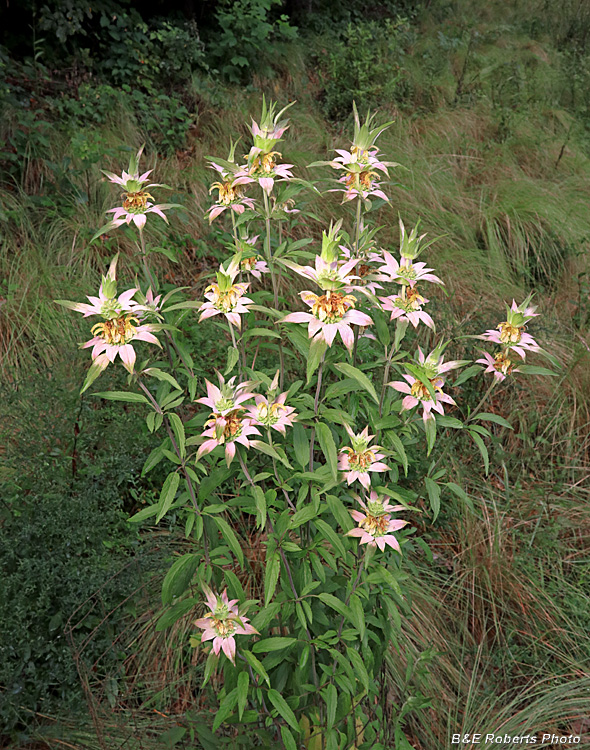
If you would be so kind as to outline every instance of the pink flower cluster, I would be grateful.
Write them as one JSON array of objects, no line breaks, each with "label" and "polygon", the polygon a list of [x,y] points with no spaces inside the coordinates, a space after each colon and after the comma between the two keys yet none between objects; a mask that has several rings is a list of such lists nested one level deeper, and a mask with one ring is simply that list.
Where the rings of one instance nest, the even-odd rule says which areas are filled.
[{"label": "pink flower cluster", "polygon": [[490,329],[477,338],[497,344],[502,348],[492,357],[487,351],[482,351],[483,357],[475,361],[486,366],[485,372],[493,374],[495,380],[500,383],[513,372],[520,372],[519,368],[515,366],[513,352],[524,361],[527,351],[540,352],[541,348],[530,334],[526,333],[526,322],[539,315],[535,312],[535,307],[529,305],[531,297],[529,296],[519,307],[513,299],[511,307],[507,307],[507,320],[498,325],[496,329]]},{"label": "pink flower cluster", "polygon": [[204,631],[201,637],[201,642],[212,640],[213,651],[217,656],[221,650],[235,665],[236,646],[235,635],[243,635],[260,634],[249,622],[249,619],[239,612],[237,599],[229,600],[227,594],[227,589],[220,595],[214,593],[209,589],[204,587],[207,605],[210,611],[202,618],[197,619],[193,624]]},{"label": "pink flower cluster", "polygon": [[404,505],[391,506],[387,500],[380,499],[377,493],[373,489],[365,503],[359,496],[354,496],[362,508],[364,512],[353,510],[349,512],[357,523],[357,527],[347,532],[347,536],[358,537],[361,544],[367,544],[371,547],[378,547],[382,552],[387,545],[401,553],[401,547],[393,532],[400,530],[409,523],[405,520],[391,518],[393,513],[404,510]]}]

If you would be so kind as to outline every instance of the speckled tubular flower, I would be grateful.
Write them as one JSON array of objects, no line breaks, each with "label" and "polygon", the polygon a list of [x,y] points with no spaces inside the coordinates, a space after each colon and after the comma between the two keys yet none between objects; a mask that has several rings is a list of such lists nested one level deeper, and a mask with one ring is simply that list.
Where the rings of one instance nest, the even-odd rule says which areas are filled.
[{"label": "speckled tubular flower", "polygon": [[269,196],[273,189],[275,180],[288,181],[293,177],[291,170],[294,164],[277,163],[275,157],[281,157],[280,153],[276,151],[264,153],[252,147],[248,160],[248,167],[236,174],[240,177],[247,177],[252,181],[256,181],[265,192]]},{"label": "speckled tubular flower", "polygon": [[347,446],[341,449],[338,459],[338,468],[343,472],[348,485],[357,480],[368,490],[370,486],[370,477],[369,472],[386,472],[391,468],[381,461],[385,456],[379,453],[380,445],[368,446],[374,436],[369,434],[368,425],[360,434],[356,434],[345,424],[346,430],[351,439],[352,447]]},{"label": "speckled tubular flower", "polygon": [[350,511],[353,518],[359,525],[347,533],[348,536],[358,537],[361,545],[365,543],[372,547],[376,546],[383,552],[387,544],[401,553],[401,548],[397,539],[393,533],[403,528],[408,522],[401,519],[392,519],[390,514],[404,509],[402,505],[392,506],[386,501],[380,499],[376,491],[372,491],[366,504],[360,497],[354,496],[365,512],[365,514],[355,510]]},{"label": "speckled tubular flower", "polygon": [[204,295],[207,301],[203,303],[199,309],[201,313],[199,322],[219,314],[224,315],[230,324],[241,329],[241,314],[248,313],[250,305],[254,304],[252,300],[244,295],[250,283],[233,283],[235,278],[239,271],[239,257],[235,255],[226,271],[221,264],[220,271],[216,273],[217,281],[207,287]]},{"label": "speckled tubular flower", "polygon": [[304,303],[311,307],[311,312],[297,312],[288,314],[279,322],[308,323],[308,334],[310,338],[324,340],[329,347],[338,333],[349,352],[351,352],[354,344],[354,335],[351,325],[357,325],[362,327],[372,325],[373,321],[368,315],[355,309],[356,299],[351,295],[346,295],[340,292],[327,292],[320,296],[308,291],[302,291],[300,295]]},{"label": "speckled tubular flower", "polygon": [[91,304],[73,302],[65,300],[56,300],[56,303],[78,312],[83,313],[84,317],[98,315],[108,320],[118,318],[122,313],[135,311],[138,306],[132,299],[137,292],[139,288],[131,288],[117,297],[116,268],[118,259],[118,253],[111,262],[107,275],[102,277],[102,281],[99,290],[98,296],[86,296]]},{"label": "speckled tubular flower", "polygon": [[232,377],[226,384],[222,373],[217,373],[220,384],[219,388],[206,380],[207,396],[197,399],[197,403],[203,404],[207,406],[215,413],[224,416],[235,410],[243,407],[242,405],[247,401],[253,398],[256,395],[249,390],[253,384],[252,381],[247,381],[234,385],[237,376]]},{"label": "speckled tubular flower", "polygon": [[398,381],[391,382],[387,384],[400,392],[407,394],[402,402],[402,410],[409,410],[420,404],[423,406],[423,418],[425,422],[435,417],[432,413],[433,410],[442,415],[444,411],[443,403],[455,405],[455,401],[448,395],[442,392],[442,387],[445,381],[440,377],[429,379],[434,392],[434,400],[423,382],[411,375],[403,375],[403,378],[408,382]]},{"label": "speckled tubular flower", "polygon": [[488,352],[482,352],[483,357],[475,361],[486,366],[485,373],[493,373],[495,380],[502,382],[506,377],[514,372],[520,372],[519,368],[514,366],[514,364],[508,356],[510,350],[506,349],[496,353],[493,357]]},{"label": "speckled tubular flower", "polygon": [[507,307],[507,320],[499,324],[496,329],[488,330],[478,338],[498,344],[508,349],[512,349],[525,360],[527,351],[540,352],[541,348],[530,334],[526,333],[526,323],[538,315],[534,312],[536,308],[529,305],[531,299],[530,295],[519,307],[513,299],[511,307]]},{"label": "speckled tubular flower", "polygon": [[429,314],[422,310],[422,305],[428,303],[429,300],[420,295],[416,286],[409,286],[405,295],[398,296],[394,295],[379,298],[385,311],[391,312],[390,320],[400,320],[410,322],[415,328],[422,322],[433,330],[436,328],[433,320]]},{"label": "speckled tubular flower", "polygon": [[270,101],[267,107],[267,103],[263,94],[262,110],[258,125],[252,118],[252,124],[250,128],[253,137],[255,153],[267,153],[271,152],[282,137],[289,126],[289,122],[288,118],[281,120],[282,115],[296,102],[290,103],[277,113],[276,111],[277,103]]},{"label": "speckled tubular flower", "polygon": [[138,163],[143,150],[143,145],[135,156],[131,157],[128,172],[124,171],[120,177],[112,173],[103,171],[110,181],[123,187],[125,191],[122,196],[123,204],[107,211],[113,214],[111,221],[96,232],[92,240],[107,232],[124,224],[128,225],[132,223],[140,230],[145,226],[147,219],[147,214],[152,213],[157,214],[168,224],[168,220],[164,211],[171,208],[183,208],[178,204],[167,203],[155,205],[149,189],[156,187],[171,189],[167,185],[159,183],[144,184],[152,170],[139,174]]},{"label": "speckled tubular flower", "polygon": [[121,315],[94,325],[90,331],[94,334],[92,339],[82,345],[82,349],[92,347],[93,368],[101,372],[119,355],[126,369],[132,374],[136,358],[136,354],[131,342],[138,341],[144,341],[161,346],[157,338],[151,332],[158,329],[148,324],[141,324],[138,318],[133,315]]},{"label": "speckled tubular flower", "polygon": [[259,238],[257,234],[256,236],[238,241],[238,245],[241,252],[240,271],[253,274],[251,275],[260,280],[262,275],[270,272],[267,262],[258,254],[254,248],[255,244]]},{"label": "speckled tubular flower", "polygon": [[154,187],[162,187],[169,188],[169,186],[163,184],[157,183],[144,184],[153,170],[149,170],[140,175],[139,172],[139,162],[145,146],[141,146],[137,153],[131,156],[129,164],[128,171],[123,171],[120,177],[113,173],[101,170],[104,175],[109,179],[109,181],[122,187],[127,194],[136,194],[141,191]]},{"label": "speckled tubular flower", "polygon": [[210,612],[202,618],[196,620],[193,624],[204,631],[201,638],[201,642],[212,640],[213,651],[217,656],[221,650],[235,664],[236,645],[235,640],[235,635],[244,635],[259,634],[257,630],[249,623],[249,619],[240,613],[237,606],[238,600],[228,600],[227,589],[219,596],[208,589],[204,588],[206,599]]},{"label": "speckled tubular flower", "polygon": [[444,347],[440,344],[426,356],[418,346],[417,355],[418,362],[422,367],[424,372],[428,378],[439,378],[446,375],[450,370],[456,369],[469,363],[469,360],[461,360],[444,362],[444,357],[442,353]]},{"label": "speckled tubular flower", "polygon": [[292,427],[297,415],[294,408],[284,404],[287,396],[287,391],[273,398],[260,395],[255,395],[255,406],[248,406],[247,411],[251,418],[253,423],[274,429],[279,432],[284,436],[286,435],[286,427]]},{"label": "speckled tubular flower", "polygon": [[202,432],[202,436],[207,438],[200,446],[197,453],[197,460],[214,450],[217,446],[224,445],[226,462],[229,467],[235,456],[237,442],[247,448],[251,447],[249,437],[256,435],[260,436],[260,432],[254,425],[251,419],[243,417],[241,413],[242,407],[225,414],[213,413],[205,424],[206,429]]},{"label": "speckled tubular flower", "polygon": [[218,190],[218,197],[216,202],[207,212],[210,224],[218,216],[228,208],[236,214],[242,214],[246,208],[253,210],[255,206],[253,199],[248,197],[244,196],[244,186],[255,181],[245,173],[243,169],[234,163],[234,157],[236,144],[232,143],[230,153],[227,161],[211,157],[209,166],[220,174],[220,181],[212,183],[208,193]]},{"label": "speckled tubular flower", "polygon": [[425,262],[414,263],[408,258],[402,257],[399,263],[389,252],[385,251],[383,253],[385,264],[379,268],[379,271],[388,275],[389,280],[405,285],[414,286],[420,281],[427,281],[440,284],[443,284],[442,280],[430,272],[434,269],[427,268]]}]

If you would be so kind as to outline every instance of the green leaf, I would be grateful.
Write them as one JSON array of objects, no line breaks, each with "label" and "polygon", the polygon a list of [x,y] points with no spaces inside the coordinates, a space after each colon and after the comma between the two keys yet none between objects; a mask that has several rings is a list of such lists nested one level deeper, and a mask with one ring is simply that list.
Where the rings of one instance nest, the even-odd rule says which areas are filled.
[{"label": "green leaf", "polygon": [[295,731],[299,732],[299,726],[292,710],[277,690],[269,689],[267,694],[270,701],[280,715]]},{"label": "green leaf", "polygon": [[335,519],[338,523],[346,532],[350,530],[354,527],[354,523],[349,512],[339,498],[334,495],[328,494],[326,497],[326,501],[329,509]]},{"label": "green leaf", "polygon": [[215,732],[221,725],[232,713],[238,699],[237,688],[235,688],[228,693],[220,705],[215,717],[212,728]]},{"label": "green leaf", "polygon": [[222,517],[214,516],[214,521],[226,542],[238,560],[242,568],[244,564],[244,559],[242,547],[230,525]]},{"label": "green leaf", "polygon": [[553,376],[557,376],[558,374],[546,368],[538,366],[530,365],[518,365],[518,371],[524,374],[532,375]]},{"label": "green leaf", "polygon": [[508,428],[512,430],[513,428],[511,424],[507,420],[500,416],[495,414],[489,413],[479,413],[474,419],[485,421],[490,421],[492,422]]},{"label": "green leaf", "polygon": [[158,504],[154,504],[149,506],[142,509],[128,519],[127,519],[129,523],[134,523],[141,522],[153,516],[155,516],[158,511]]},{"label": "green leaf", "polygon": [[150,404],[149,400],[144,395],[132,392],[114,391],[107,392],[98,392],[91,395],[101,397],[108,400],[136,403],[143,403]]},{"label": "green leaf", "polygon": [[369,675],[361,655],[352,647],[347,647],[346,652],[348,658],[353,667],[355,675],[363,685],[366,691],[369,692],[369,683],[370,685]]},{"label": "green leaf", "polygon": [[352,614],[348,606],[342,601],[332,594],[322,592],[317,597],[325,604],[329,606],[336,611],[350,622],[353,622]]},{"label": "green leaf", "polygon": [[265,607],[269,604],[274,594],[278,580],[280,571],[280,561],[278,552],[273,552],[268,558],[266,563],[264,587],[265,595]]},{"label": "green leaf", "polygon": [[297,462],[304,468],[308,468],[310,451],[309,440],[305,428],[299,422],[295,422],[293,426],[293,443]]},{"label": "green leaf", "polygon": [[166,575],[162,585],[162,603],[165,605],[171,603],[174,598],[180,596],[188,587],[201,559],[201,555],[190,553],[182,556],[176,560]]},{"label": "green leaf", "polygon": [[156,631],[162,631],[170,627],[191,610],[195,607],[198,602],[196,599],[191,598],[177,602],[159,618],[156,627]]},{"label": "green leaf", "polygon": [[332,547],[338,551],[342,557],[346,557],[346,551],[340,537],[332,528],[328,523],[320,519],[316,519],[315,524],[316,526],[327,540],[331,543]]},{"label": "green leaf", "polygon": [[143,477],[156,466],[157,466],[164,457],[164,453],[160,444],[158,447],[154,449],[146,459],[141,472],[141,476]]},{"label": "green leaf", "polygon": [[180,451],[181,458],[184,458],[186,454],[186,445],[185,430],[182,421],[178,415],[174,413],[171,413],[166,416],[169,420],[176,439],[177,445]]},{"label": "green leaf", "polygon": [[282,740],[286,750],[298,750],[297,744],[290,730],[287,726],[283,725],[281,727],[281,734]]},{"label": "green leaf", "polygon": [[157,368],[152,367],[145,370],[144,373],[157,379],[163,381],[170,383],[173,387],[181,391],[183,390],[175,378],[170,374]]},{"label": "green leaf", "polygon": [[244,657],[248,663],[258,675],[263,678],[270,688],[270,679],[264,667],[257,657],[249,651],[245,649],[241,649],[241,653]]},{"label": "green leaf", "polygon": [[241,671],[238,677],[237,689],[238,701],[238,710],[239,720],[241,720],[247,701],[248,697],[249,679],[249,675],[247,671]]},{"label": "green leaf", "polygon": [[463,488],[453,482],[449,482],[445,484],[454,494],[462,500],[473,510],[473,504],[471,498],[467,494]]},{"label": "green leaf", "polygon": [[279,333],[275,331],[269,329],[263,328],[253,328],[247,330],[242,337],[244,341],[251,337],[258,336],[276,338],[280,339],[281,337]]},{"label": "green leaf", "polygon": [[348,377],[355,380],[360,384],[362,388],[368,392],[375,402],[378,404],[379,400],[375,389],[368,377],[359,369],[347,363],[338,363],[333,366]]},{"label": "green leaf", "polygon": [[462,421],[453,417],[446,415],[441,415],[437,414],[436,419],[438,426],[446,428],[459,429],[463,429],[465,425]]},{"label": "green leaf", "polygon": [[481,436],[475,432],[471,429],[468,429],[469,433],[476,444],[482,456],[484,463],[484,468],[486,476],[488,475],[489,471],[489,456],[488,451]]},{"label": "green leaf", "polygon": [[266,498],[264,492],[259,486],[256,485],[250,488],[254,499],[257,511],[256,520],[257,518],[257,528],[262,529],[265,527],[267,510],[266,503]]},{"label": "green leaf", "polygon": [[465,382],[479,373],[484,369],[478,365],[472,365],[460,373],[453,383],[454,387],[458,386]]},{"label": "green leaf", "polygon": [[363,607],[360,598],[357,594],[352,594],[349,604],[352,615],[352,622],[359,632],[361,640],[364,638],[365,630],[365,616]]},{"label": "green leaf", "polygon": [[224,375],[229,374],[233,369],[238,361],[239,357],[239,353],[238,349],[232,346],[229,346],[227,352],[227,363]]},{"label": "green leaf", "polygon": [[309,503],[299,510],[295,512],[291,519],[290,524],[290,528],[293,529],[297,528],[303,524],[315,518],[317,514],[316,510],[313,504]]},{"label": "green leaf", "polygon": [[328,402],[337,397],[343,395],[359,390],[361,386],[358,381],[352,378],[345,378],[329,385],[322,400]]},{"label": "green leaf", "polygon": [[156,520],[156,523],[160,523],[159,522],[169,509],[172,504],[178,488],[180,477],[176,471],[172,471],[167,477],[162,488],[158,504],[158,512]]},{"label": "green leaf", "polygon": [[257,642],[252,646],[252,652],[257,653],[266,653],[281,650],[289,647],[297,643],[297,639],[292,637],[269,637],[271,638],[264,639]]},{"label": "green leaf", "polygon": [[440,487],[435,481],[428,477],[424,479],[429,498],[431,507],[433,511],[433,521],[435,521],[439,513],[440,509]]},{"label": "green leaf", "polygon": [[400,459],[404,468],[404,472],[407,477],[408,471],[408,460],[406,452],[403,444],[400,438],[397,434],[390,430],[387,434],[389,439],[397,452]]},{"label": "green leaf", "polygon": [[327,728],[330,730],[334,726],[336,715],[338,697],[337,690],[334,684],[332,682],[323,692],[323,696],[326,703],[327,714],[326,718],[327,724]]},{"label": "green leaf", "polygon": [[217,487],[223,483],[231,474],[231,470],[224,465],[214,470],[209,476],[204,477],[199,487],[198,496],[198,500],[207,500]]},{"label": "green leaf", "polygon": [[325,457],[333,478],[334,480],[338,480],[337,451],[336,446],[330,429],[325,423],[318,423],[316,426],[316,430],[321,449]]},{"label": "green leaf", "polygon": [[424,422],[427,441],[427,456],[431,452],[436,440],[436,422],[435,417],[431,416]]},{"label": "green leaf", "polygon": [[319,366],[325,354],[327,347],[326,341],[315,338],[311,343],[307,361],[307,368],[306,372],[307,384],[309,384],[311,378]]},{"label": "green leaf", "polygon": [[260,440],[249,440],[250,446],[259,451],[274,458],[284,464],[287,468],[292,469],[293,468],[286,458],[284,458],[276,451],[274,447]]}]

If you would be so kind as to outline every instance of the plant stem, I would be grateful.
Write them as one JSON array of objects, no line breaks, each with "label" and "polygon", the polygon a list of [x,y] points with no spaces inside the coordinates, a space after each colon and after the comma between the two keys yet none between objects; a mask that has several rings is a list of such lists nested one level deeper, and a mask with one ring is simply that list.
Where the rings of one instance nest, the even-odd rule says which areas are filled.
[{"label": "plant stem", "polygon": [[[281,486],[283,483],[278,472],[276,463],[276,459],[272,456],[272,460],[274,473],[276,481],[278,486],[280,486],[286,501],[290,508],[294,511],[296,511],[296,508],[291,500],[289,495],[285,488]],[[268,427],[267,431],[269,443],[272,448],[274,447],[272,436],[271,427]]]},{"label": "plant stem", "polygon": [[[287,574],[292,592],[295,600],[300,599],[295,586],[291,569],[283,549],[278,545],[279,553]],[[311,634],[308,628],[306,628],[306,633],[310,643],[313,669],[314,683],[318,688],[319,681],[315,666],[315,651],[311,642],[312,640]],[[244,461],[239,448],[236,451],[244,475],[251,486],[255,486],[250,474]],[[276,537],[275,529],[270,518],[270,514],[267,513],[267,518],[266,522],[272,535]]]},{"label": "plant stem", "polygon": [[[271,226],[270,207],[267,192],[263,189],[263,197],[265,217],[266,234],[265,241],[265,252],[271,275],[271,279],[273,291],[273,308],[278,311],[278,299],[280,276],[280,272],[278,280],[275,275],[275,266],[271,248]],[[284,355],[282,345],[282,339],[278,339],[279,360],[280,364],[279,387],[282,392],[284,380]]]},{"label": "plant stem", "polygon": [[[180,462],[181,470],[187,484],[192,505],[196,514],[200,516],[202,515],[199,508],[192,480],[186,469],[185,460],[182,456],[181,452],[176,441],[167,416],[163,411],[149,390],[142,381],[138,377],[138,383],[141,389],[146,395],[157,413],[163,415],[163,421],[175,452]],[[205,560],[208,567],[210,565],[208,541],[206,531],[203,524],[203,537]]]},{"label": "plant stem", "polygon": [[[314,416],[317,417],[319,406],[319,402],[321,390],[325,357],[325,352],[323,353],[319,367],[317,384],[314,402]],[[315,436],[315,426],[311,430],[310,445],[310,460],[309,471],[313,472],[313,460]]]},{"label": "plant stem", "polygon": [[242,376],[242,362],[243,352],[241,347],[242,346],[238,347],[233,329],[233,324],[229,323],[230,332],[232,340],[232,344],[234,348],[238,353],[238,362],[240,377]]}]

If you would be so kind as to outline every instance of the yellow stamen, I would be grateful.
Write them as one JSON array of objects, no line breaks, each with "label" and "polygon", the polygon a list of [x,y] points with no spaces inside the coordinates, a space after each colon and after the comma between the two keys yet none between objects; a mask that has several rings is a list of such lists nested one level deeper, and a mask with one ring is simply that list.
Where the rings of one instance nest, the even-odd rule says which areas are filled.
[{"label": "yellow stamen", "polygon": [[494,364],[494,368],[498,371],[505,375],[509,375],[512,371],[514,366],[509,358],[502,352],[498,352],[495,356],[496,363]]},{"label": "yellow stamen", "polygon": [[141,211],[146,210],[148,198],[153,200],[153,196],[146,191],[139,191],[137,192],[130,192],[123,194],[125,198],[123,202],[123,208],[128,211]]},{"label": "yellow stamen", "polygon": [[126,316],[121,316],[113,320],[108,320],[94,325],[91,330],[93,335],[101,337],[107,344],[114,345],[124,345],[135,337],[137,330],[134,324],[139,325],[139,320],[135,317],[131,315]]},{"label": "yellow stamen", "polygon": [[500,332],[500,339],[502,343],[517,343],[521,340],[523,327],[514,326],[507,322],[504,322],[496,326]]},{"label": "yellow stamen", "polygon": [[356,303],[354,296],[336,292],[328,293],[317,298],[311,309],[314,316],[323,322],[330,323],[339,322],[350,308],[354,308]]},{"label": "yellow stamen", "polygon": [[388,514],[377,516],[367,514],[366,518],[362,521],[361,526],[374,537],[378,536],[382,536],[386,534],[390,518]]}]

